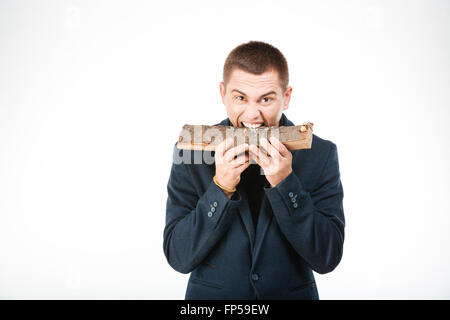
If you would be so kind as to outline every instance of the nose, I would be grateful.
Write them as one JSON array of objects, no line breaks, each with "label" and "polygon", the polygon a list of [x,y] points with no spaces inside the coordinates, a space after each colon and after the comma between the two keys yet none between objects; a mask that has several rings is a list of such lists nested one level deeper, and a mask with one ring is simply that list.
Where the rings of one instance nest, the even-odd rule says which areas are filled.
[{"label": "nose", "polygon": [[245,119],[247,119],[250,121],[256,121],[261,120],[260,113],[259,105],[254,103],[248,105],[245,111]]}]

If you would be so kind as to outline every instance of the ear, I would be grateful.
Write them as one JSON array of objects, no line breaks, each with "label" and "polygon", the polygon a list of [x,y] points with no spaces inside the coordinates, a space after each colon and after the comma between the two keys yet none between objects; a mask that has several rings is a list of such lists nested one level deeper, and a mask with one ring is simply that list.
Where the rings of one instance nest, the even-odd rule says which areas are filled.
[{"label": "ear", "polygon": [[225,105],[225,93],[226,95],[225,89],[225,85],[223,81],[220,82],[219,90],[220,88],[220,92],[222,99],[223,104]]},{"label": "ear", "polygon": [[287,110],[289,108],[290,98],[291,100],[292,90],[293,90],[291,86],[288,86],[284,94],[284,101],[283,110]]}]

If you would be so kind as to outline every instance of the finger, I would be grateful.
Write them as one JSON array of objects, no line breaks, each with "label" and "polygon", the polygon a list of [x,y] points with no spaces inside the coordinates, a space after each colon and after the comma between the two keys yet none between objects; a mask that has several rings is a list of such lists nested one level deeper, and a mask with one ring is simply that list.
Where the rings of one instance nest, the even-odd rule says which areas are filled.
[{"label": "finger", "polygon": [[261,138],[260,140],[260,144],[266,149],[271,158],[277,159],[281,156],[277,149],[272,146],[266,138]]},{"label": "finger", "polygon": [[249,150],[250,158],[253,160],[260,166],[261,166],[261,163],[259,157],[254,152],[250,151]]},{"label": "finger", "polygon": [[279,141],[276,137],[272,136],[269,140],[273,147],[275,147],[281,155],[282,157],[286,157],[290,151],[286,148],[286,146]]},{"label": "finger", "polygon": [[217,155],[223,157],[224,154],[227,149],[227,144],[228,146],[231,142],[232,138],[229,138],[224,140],[218,144],[215,151]]},{"label": "finger", "polygon": [[252,155],[255,160],[261,167],[265,167],[270,164],[270,160],[269,158],[261,149],[254,145],[251,145],[249,151],[253,152],[252,153]]},{"label": "finger", "polygon": [[266,150],[262,145],[260,142],[258,146],[258,144],[251,145],[253,146],[253,153],[257,155],[260,153],[265,155],[267,156],[268,154]]},{"label": "finger", "polygon": [[235,168],[238,172],[242,172],[243,171],[251,164],[249,160],[248,162],[246,162]]},{"label": "finger", "polygon": [[233,168],[239,167],[241,165],[248,161],[250,161],[250,156],[246,153],[239,156],[235,159],[230,162],[230,166]]},{"label": "finger", "polygon": [[244,143],[232,148],[227,151],[226,152],[224,156],[226,162],[229,162],[233,160],[235,156],[239,155],[239,154],[248,150],[248,146],[250,146],[246,143]]},{"label": "finger", "polygon": [[234,137],[230,137],[226,139],[225,148],[225,153],[231,148],[234,146]]}]

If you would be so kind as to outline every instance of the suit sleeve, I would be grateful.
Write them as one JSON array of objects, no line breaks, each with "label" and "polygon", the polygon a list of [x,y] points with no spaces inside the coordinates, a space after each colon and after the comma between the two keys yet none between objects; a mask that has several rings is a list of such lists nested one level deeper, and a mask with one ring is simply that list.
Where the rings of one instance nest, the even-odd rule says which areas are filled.
[{"label": "suit sleeve", "polygon": [[183,273],[190,273],[208,255],[214,246],[220,239],[231,224],[234,214],[230,211],[243,200],[237,191],[230,200],[217,185],[211,179],[205,192],[199,196],[196,191],[188,166],[196,165],[183,163],[177,164],[173,161],[167,188],[168,196],[166,204],[166,221],[163,245],[165,255],[169,264],[177,271]]},{"label": "suit sleeve", "polygon": [[264,188],[270,203],[276,220],[281,230],[294,249],[313,270],[321,274],[331,272],[339,263],[342,257],[343,251],[345,221],[343,207],[343,189],[340,179],[337,148],[332,142],[327,161],[322,171],[317,188],[311,192],[307,192],[294,171],[274,188]]}]

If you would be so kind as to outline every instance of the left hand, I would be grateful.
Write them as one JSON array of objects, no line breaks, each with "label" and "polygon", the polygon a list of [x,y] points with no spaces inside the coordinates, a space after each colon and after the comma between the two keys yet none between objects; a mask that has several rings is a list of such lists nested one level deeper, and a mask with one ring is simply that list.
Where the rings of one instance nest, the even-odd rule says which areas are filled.
[{"label": "left hand", "polygon": [[255,160],[261,168],[263,168],[266,178],[269,182],[272,188],[279,184],[283,180],[292,172],[292,154],[276,137],[271,137],[270,142],[265,138],[260,138],[260,144],[268,153],[263,152],[260,148],[255,145],[250,145],[249,149],[250,158]]}]

